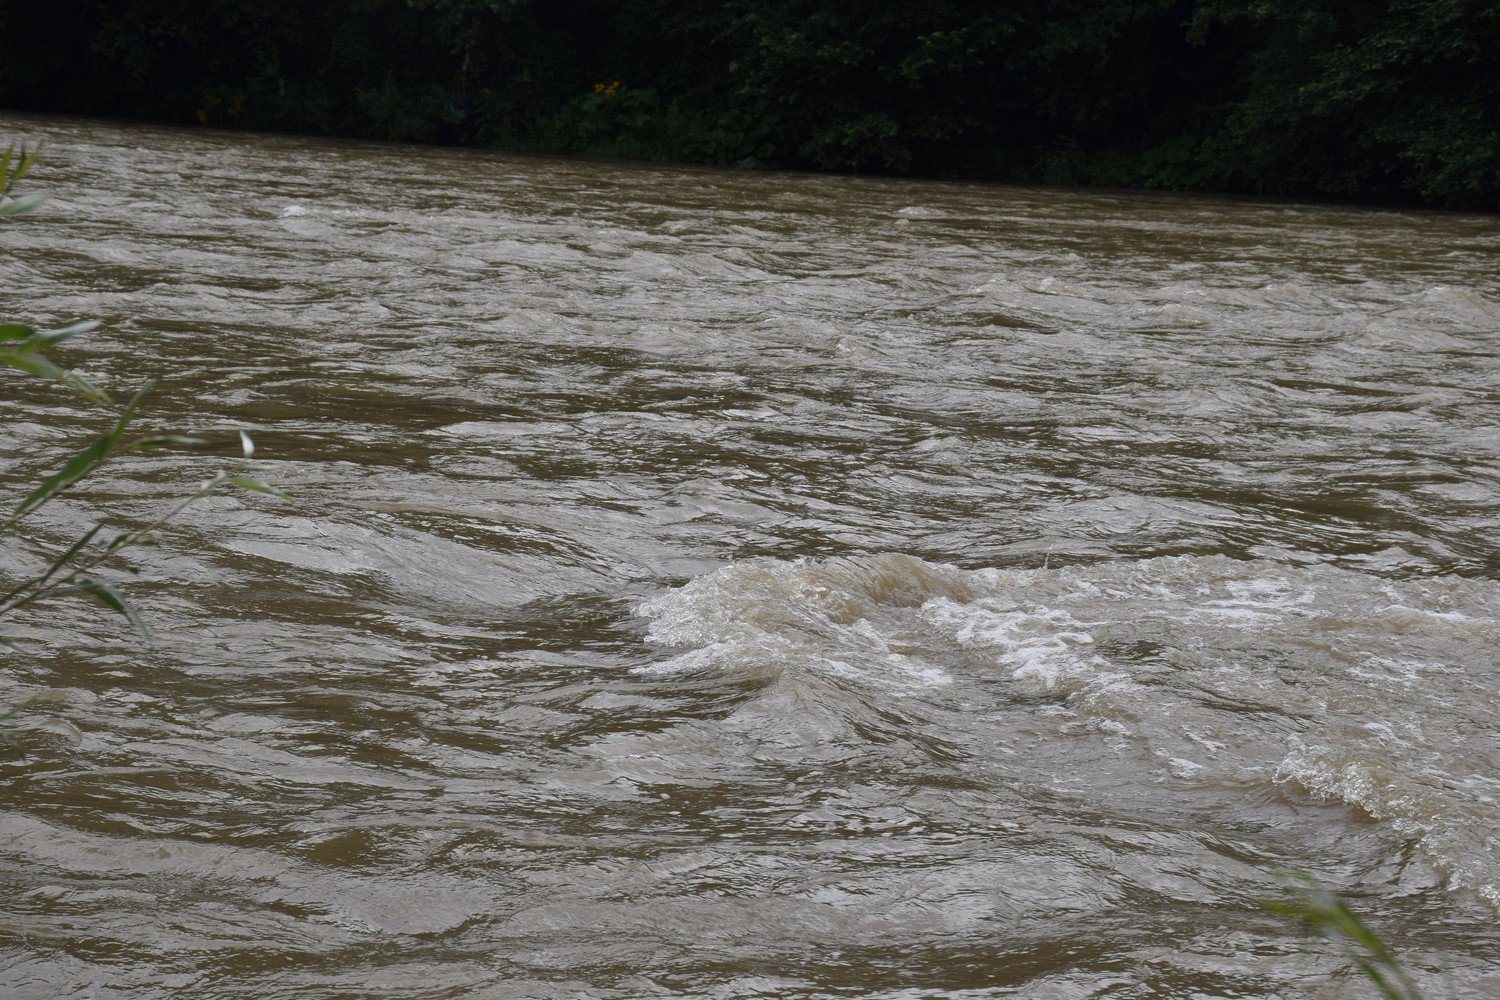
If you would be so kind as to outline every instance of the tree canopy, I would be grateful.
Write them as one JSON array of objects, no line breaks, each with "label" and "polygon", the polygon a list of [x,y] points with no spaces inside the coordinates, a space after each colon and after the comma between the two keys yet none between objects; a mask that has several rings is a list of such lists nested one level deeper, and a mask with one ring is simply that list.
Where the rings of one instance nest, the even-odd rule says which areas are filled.
[{"label": "tree canopy", "polygon": [[1483,209],[1500,209],[1500,0],[1101,0],[1084,4],[1045,0],[912,0],[901,5],[864,0],[364,0],[228,2],[224,0],[57,0],[1,13],[0,102],[10,107],[289,131],[695,162],[756,161],[797,168],[1386,200]]}]

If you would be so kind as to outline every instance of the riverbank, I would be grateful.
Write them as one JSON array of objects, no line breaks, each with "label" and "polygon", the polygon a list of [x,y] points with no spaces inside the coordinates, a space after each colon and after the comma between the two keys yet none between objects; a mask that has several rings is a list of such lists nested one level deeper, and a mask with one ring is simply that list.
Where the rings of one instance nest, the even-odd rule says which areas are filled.
[{"label": "riverbank", "polygon": [[0,106],[212,126],[682,163],[762,163],[790,169],[1300,197],[1494,211],[1500,208],[1500,57],[1484,40],[1500,34],[1500,9],[1489,3],[1365,4],[1357,16],[1333,17],[1290,2],[1109,3],[1006,11],[972,0],[870,10],[857,2],[716,4],[643,1],[490,4],[479,0],[347,0],[310,7],[281,0],[248,7],[216,0],[187,9],[153,0],[104,5],[66,0],[59,5],[10,11],[5,25],[11,54],[0,68]]}]

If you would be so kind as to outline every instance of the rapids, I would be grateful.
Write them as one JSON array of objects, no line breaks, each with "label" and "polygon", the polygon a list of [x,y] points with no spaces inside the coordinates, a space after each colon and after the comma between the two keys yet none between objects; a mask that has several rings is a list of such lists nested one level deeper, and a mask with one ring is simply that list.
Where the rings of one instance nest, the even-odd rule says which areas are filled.
[{"label": "rapids", "polygon": [[[1347,997],[1368,989],[1348,965],[1257,904],[1299,869],[1335,888],[1390,941],[1432,998],[1500,996],[1500,227],[1492,217],[1134,194],[644,167],[0,115],[5,134],[47,140],[37,179],[58,193],[44,210],[0,227],[2,315],[49,325],[103,319],[65,358],[117,393],[155,378],[144,426],[204,433],[231,454],[236,428],[255,434],[259,469],[293,499],[221,495],[188,510],[125,585],[157,633],[150,646],[104,615],[61,604],[1,625],[0,706],[43,691],[52,699],[17,721],[22,756],[0,761],[0,994],[18,998],[1000,997]],[[15,498],[100,426],[101,416],[37,383],[5,377],[0,489]],[[101,515],[143,519],[192,487],[213,457],[134,456],[56,506],[40,535],[63,544]],[[7,542],[0,578],[35,567],[39,551]]]}]

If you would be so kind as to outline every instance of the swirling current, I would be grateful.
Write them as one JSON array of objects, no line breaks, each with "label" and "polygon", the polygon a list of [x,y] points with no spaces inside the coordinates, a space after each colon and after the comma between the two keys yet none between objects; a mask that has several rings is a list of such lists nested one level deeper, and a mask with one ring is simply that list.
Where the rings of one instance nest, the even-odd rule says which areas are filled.
[{"label": "swirling current", "polygon": [[[15,752],[0,763],[0,994],[14,998],[1299,997],[1374,995],[1347,962],[1259,903],[1301,870],[1339,892],[1392,944],[1430,997],[1500,996],[1500,226],[1493,217],[1154,195],[633,166],[3,115],[6,136],[46,140],[36,179],[56,192],[44,209],[0,228],[3,316],[48,325],[103,320],[59,356],[117,395],[153,380],[141,424],[216,441],[206,452],[122,457],[0,552],[0,575],[14,580],[98,519],[149,521],[253,434],[258,471],[291,498],[217,494],[183,512],[123,583],[155,635],[149,644],[107,613],[64,601],[0,623],[0,706],[44,696],[9,725]],[[107,419],[59,390],[12,375],[0,404],[0,491],[11,505]]]}]

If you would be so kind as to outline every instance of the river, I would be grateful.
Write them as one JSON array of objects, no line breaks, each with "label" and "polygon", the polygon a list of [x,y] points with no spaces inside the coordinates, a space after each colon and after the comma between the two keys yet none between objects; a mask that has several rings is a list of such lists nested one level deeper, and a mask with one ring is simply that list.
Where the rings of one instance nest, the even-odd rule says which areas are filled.
[{"label": "river", "polygon": [[[104,611],[61,603],[5,625],[0,704],[50,691],[18,724],[19,756],[0,762],[0,991],[13,998],[1010,997],[1349,997],[1373,994],[1348,964],[1258,903],[1303,870],[1339,892],[1399,951],[1430,998],[1500,996],[1500,225],[1494,217],[1155,195],[635,166],[0,115],[5,136],[46,139],[35,181],[57,191],[44,210],[0,227],[0,305],[7,320],[105,322],[62,357],[119,395],[155,378],[142,427],[202,432],[230,455],[239,427],[255,435],[258,469],[292,499],[220,494],[186,511],[125,585],[156,635],[149,646]],[[105,422],[58,390],[5,378],[0,485],[14,499]],[[201,455],[129,457],[53,510],[39,537],[65,543],[101,514],[148,519],[217,465]],[[37,551],[7,542],[0,574],[35,566]]]}]

